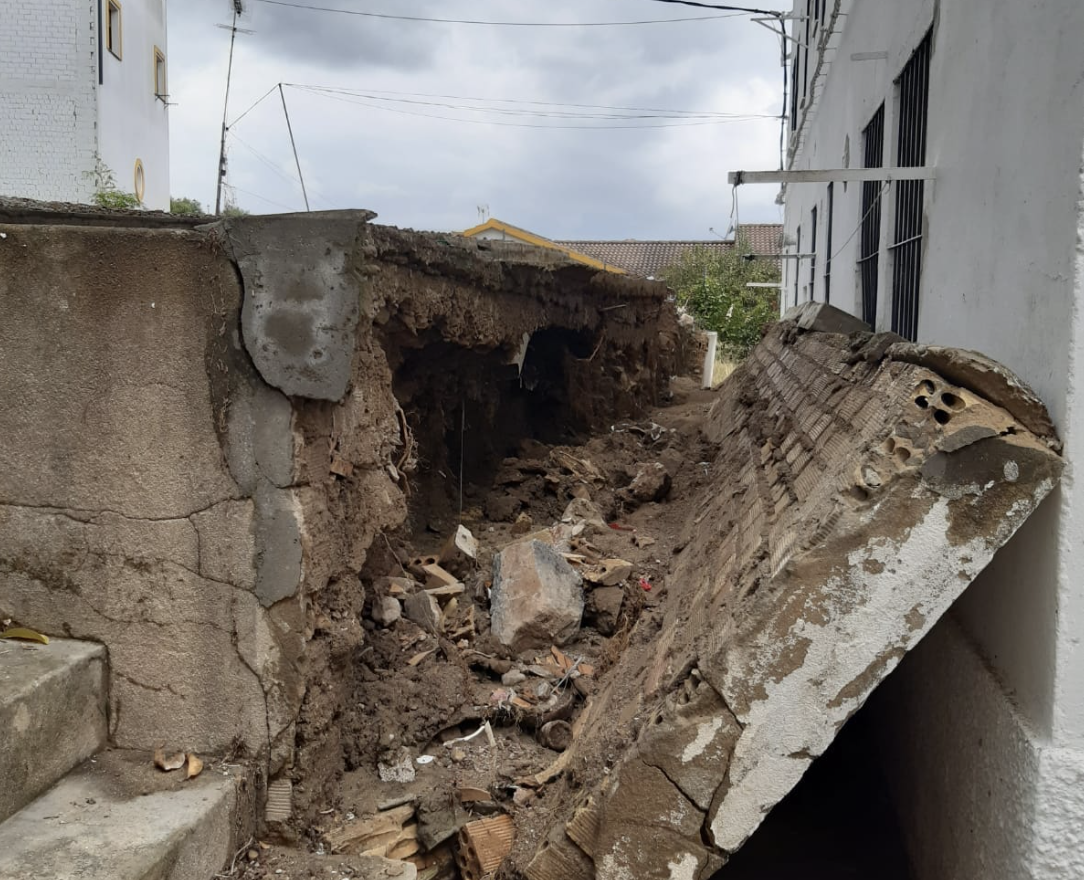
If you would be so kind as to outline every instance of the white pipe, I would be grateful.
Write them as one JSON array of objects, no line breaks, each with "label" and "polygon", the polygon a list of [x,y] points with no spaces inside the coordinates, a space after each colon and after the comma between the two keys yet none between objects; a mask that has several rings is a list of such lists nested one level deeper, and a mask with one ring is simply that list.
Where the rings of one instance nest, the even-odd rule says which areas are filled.
[{"label": "white pipe", "polygon": [[715,362],[718,336],[717,332],[709,331],[705,334],[707,338],[707,348],[703,365],[702,388],[710,390],[713,386]]}]

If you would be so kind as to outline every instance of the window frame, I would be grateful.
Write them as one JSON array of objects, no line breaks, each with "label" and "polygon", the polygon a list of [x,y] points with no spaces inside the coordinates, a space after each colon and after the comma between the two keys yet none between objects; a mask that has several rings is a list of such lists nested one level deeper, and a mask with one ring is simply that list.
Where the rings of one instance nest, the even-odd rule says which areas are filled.
[{"label": "window frame", "polygon": [[[123,60],[123,15],[122,4],[117,0],[105,0],[106,11],[104,24],[105,38],[104,42],[106,50],[118,60]],[[116,21],[116,46],[114,46],[113,30],[114,16]]]},{"label": "window frame", "polygon": [[[168,97],[168,79],[167,60],[165,54],[156,44],[153,49],[153,62],[152,69],[154,96],[165,103]],[[159,79],[159,65],[161,65],[161,82]]]}]

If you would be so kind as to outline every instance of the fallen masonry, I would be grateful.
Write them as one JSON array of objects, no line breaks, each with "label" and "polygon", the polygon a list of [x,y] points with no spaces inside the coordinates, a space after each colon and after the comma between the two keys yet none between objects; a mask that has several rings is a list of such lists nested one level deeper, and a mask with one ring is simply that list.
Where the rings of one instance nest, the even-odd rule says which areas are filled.
[{"label": "fallen masonry", "polygon": [[[117,839],[99,814],[138,815],[138,792],[152,791],[160,822],[148,827],[139,870],[172,880],[202,880],[225,864],[236,878],[340,874],[443,880],[489,876],[538,880],[707,877],[724,865],[853,714],[1050,491],[1060,473],[1059,445],[1042,404],[1007,370],[977,355],[871,335],[833,309],[808,309],[778,325],[717,393],[688,380],[697,355],[658,285],[593,271],[537,252],[375,226],[366,212],[249,219],[197,229],[120,227],[103,215],[76,229],[31,208],[7,225],[0,284],[8,318],[0,327],[0,387],[10,399],[36,401],[8,423],[0,452],[0,617],[66,639],[18,646],[20,667],[86,699],[28,700],[19,681],[0,712],[17,722],[24,759],[38,736],[59,736],[76,706],[92,706],[95,723],[35,775],[0,754],[9,821],[0,878],[35,862],[34,821],[62,799],[72,871],[89,878],[129,876],[100,855]],[[191,781],[153,768],[161,746],[205,770]],[[79,822],[99,827],[102,851],[82,852]],[[46,788],[96,751],[101,753],[36,802]]]}]

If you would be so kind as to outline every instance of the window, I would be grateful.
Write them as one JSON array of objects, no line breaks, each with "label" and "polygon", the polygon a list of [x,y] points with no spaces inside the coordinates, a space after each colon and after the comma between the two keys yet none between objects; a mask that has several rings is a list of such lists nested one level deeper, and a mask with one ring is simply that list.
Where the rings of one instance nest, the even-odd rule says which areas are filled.
[{"label": "window", "polygon": [[802,91],[803,101],[805,100],[808,90],[809,59],[812,28],[813,0],[807,0],[807,6],[805,20],[805,33],[804,46],[802,50],[803,60],[803,72]]},{"label": "window", "polygon": [[134,193],[141,204],[143,202],[145,191],[145,171],[141,159],[137,158],[134,171]]},{"label": "window", "polygon": [[815,283],[817,252],[817,233],[818,209],[815,205],[811,211],[810,275],[809,288],[809,300],[815,300]]},{"label": "window", "polygon": [[833,252],[833,228],[834,206],[834,184],[830,182],[827,186],[826,215],[826,253],[824,277],[824,303],[830,303],[831,281],[831,271]]},{"label": "window", "polygon": [[[891,248],[893,261],[892,331],[914,342],[917,338],[922,247],[922,230],[924,202],[924,180],[897,181],[894,241]],[[902,167],[919,167],[925,165],[926,155],[931,37],[928,33],[905,66],[896,84],[899,109],[899,128],[897,142],[897,166]]]},{"label": "window", "polygon": [[[876,328],[881,217],[881,205],[882,183],[875,181],[863,182],[861,200],[862,214],[859,265],[862,300],[862,318],[870,326]],[[885,107],[882,103],[863,132],[863,156],[865,168],[883,168]]]},{"label": "window", "polygon": [[118,0],[107,0],[107,6],[105,34],[106,49],[118,59],[122,59],[122,17],[121,6]]},{"label": "window", "polygon": [[166,72],[166,59],[164,54],[158,47],[154,47],[154,94],[160,98],[165,99],[168,95]]},{"label": "window", "polygon": [[802,240],[801,227],[799,226],[797,230],[796,239],[796,255],[794,261],[794,305],[797,306],[799,301],[799,286],[800,264],[801,244]]}]

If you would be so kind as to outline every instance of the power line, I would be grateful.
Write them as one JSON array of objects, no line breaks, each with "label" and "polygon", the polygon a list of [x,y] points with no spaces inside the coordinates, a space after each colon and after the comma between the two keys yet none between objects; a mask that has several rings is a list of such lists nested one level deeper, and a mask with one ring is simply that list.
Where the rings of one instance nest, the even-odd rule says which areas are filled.
[{"label": "power line", "polygon": [[[734,17],[730,15],[717,15],[649,20],[597,22],[525,22],[460,19],[447,19],[417,16],[398,15],[309,5],[281,0],[256,0],[256,2],[317,12],[345,14],[378,19],[417,22],[506,27],[539,27],[562,28],[588,27],[637,26],[713,20]],[[759,12],[759,10],[742,10],[738,13]],[[775,15],[779,13],[767,13]]]},{"label": "power line", "polygon": [[[241,138],[231,129],[230,136],[233,141],[243,147],[283,180],[295,187],[300,186],[297,176],[287,171],[264,154],[257,150]],[[313,187],[313,193],[327,206],[331,206],[335,203],[324,193]]]},{"label": "power line", "polygon": [[[430,102],[409,99],[424,98],[526,105],[553,108],[567,108],[608,111],[625,114],[630,113],[656,114],[661,118],[717,118],[722,119],[777,118],[777,114],[749,114],[712,111],[686,110],[588,104],[562,102],[419,93],[375,89],[359,90],[336,87],[286,83],[296,88],[322,92],[342,94],[382,101],[397,101],[410,104],[426,104]],[[506,111],[501,108],[477,107],[460,107],[444,104],[431,104],[436,106],[492,112],[512,112],[524,115],[585,117],[583,118],[655,118],[650,116],[636,117],[581,113],[559,110],[549,113],[538,111]],[[408,96],[403,98],[392,98],[387,95]]]},{"label": "power line", "polygon": [[[596,125],[554,124],[515,122],[454,117],[383,106],[360,100],[355,100],[340,94],[335,94],[309,88],[301,89],[326,98],[392,113],[471,124],[541,129],[586,130],[647,129],[711,125],[743,121],[760,118],[775,118],[774,115],[766,117],[751,116],[747,118],[723,118],[683,120],[665,123],[651,123],[628,125],[616,125],[600,124]],[[617,117],[628,119],[635,119],[635,117]]]},{"label": "power line", "polygon": [[265,94],[250,106],[230,123],[229,127],[231,127],[239,122],[274,92],[278,88],[278,84],[274,85]]},{"label": "power line", "polygon": [[654,2],[659,2],[692,7],[719,10],[735,11],[736,12],[777,17],[785,13],[778,10],[769,10],[737,6],[714,4],[699,2],[695,0],[654,0]]}]

